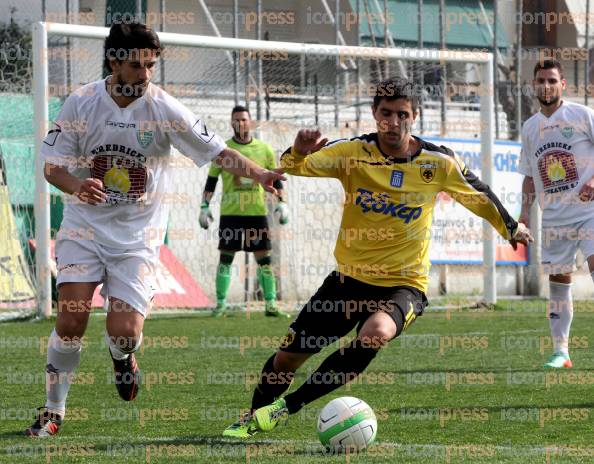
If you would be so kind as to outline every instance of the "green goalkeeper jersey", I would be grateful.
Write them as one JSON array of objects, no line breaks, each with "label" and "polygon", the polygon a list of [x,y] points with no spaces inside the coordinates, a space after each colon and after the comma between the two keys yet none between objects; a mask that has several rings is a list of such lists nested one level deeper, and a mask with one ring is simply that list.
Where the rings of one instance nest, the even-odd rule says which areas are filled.
[{"label": "green goalkeeper jersey", "polygon": [[[267,216],[267,210],[265,198],[265,192],[262,186],[251,179],[234,175],[211,163],[208,176],[215,177],[221,175],[223,183],[223,193],[221,203],[221,216]],[[260,140],[254,138],[247,144],[238,143],[233,138],[226,141],[227,146],[238,151],[244,156],[262,167],[268,169],[274,169],[276,165],[275,154],[271,146]]]}]

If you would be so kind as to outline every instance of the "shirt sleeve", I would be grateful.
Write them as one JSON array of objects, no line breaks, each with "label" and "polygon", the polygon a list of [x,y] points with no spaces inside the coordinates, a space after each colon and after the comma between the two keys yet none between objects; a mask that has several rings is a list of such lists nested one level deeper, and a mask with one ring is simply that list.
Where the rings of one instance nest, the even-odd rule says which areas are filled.
[{"label": "shirt sleeve", "polygon": [[521,150],[520,157],[518,165],[518,172],[526,176],[533,177],[532,168],[529,159],[531,152],[529,147],[528,138],[525,130],[522,130],[521,143]]},{"label": "shirt sleeve", "polygon": [[281,159],[281,166],[286,173],[299,176],[314,177],[325,177],[342,179],[345,171],[345,163],[350,142],[343,140],[328,145],[316,152],[306,155],[301,154],[295,151],[292,147],[286,150]]},{"label": "shirt sleeve", "polygon": [[55,121],[50,124],[50,128],[41,146],[41,156],[44,162],[54,165],[66,167],[72,170],[76,168],[77,158],[81,157],[79,146],[79,139],[80,133],[86,131],[87,121],[80,120],[77,116],[76,105],[77,95],[71,95],[65,101]]},{"label": "shirt sleeve", "polygon": [[518,226],[517,222],[513,219],[494,193],[493,193],[488,185],[484,183],[464,165],[463,161],[452,151],[448,149],[448,153],[451,157],[448,164],[446,181],[443,190],[473,213],[489,221],[502,237],[508,240],[512,238]]},{"label": "shirt sleeve", "polygon": [[167,99],[168,112],[170,121],[177,121],[179,129],[169,132],[171,144],[183,154],[193,160],[196,165],[200,167],[212,160],[222,152],[226,147],[224,140],[210,129],[208,129],[204,121],[199,118],[191,111],[170,95]]}]

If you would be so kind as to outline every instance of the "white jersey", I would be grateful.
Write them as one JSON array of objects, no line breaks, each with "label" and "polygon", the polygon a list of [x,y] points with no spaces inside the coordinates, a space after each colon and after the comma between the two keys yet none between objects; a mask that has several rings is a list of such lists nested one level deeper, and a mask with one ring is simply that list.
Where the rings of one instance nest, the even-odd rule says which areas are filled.
[{"label": "white jersey", "polygon": [[594,110],[579,104],[563,101],[560,107],[548,118],[539,111],[525,122],[522,129],[522,150],[518,169],[520,173],[533,178],[537,197],[543,212],[543,225],[548,226],[566,225],[594,217],[594,203],[580,201],[579,192],[583,185],[594,176]]},{"label": "white jersey", "polygon": [[200,166],[209,162],[226,148],[225,142],[206,127],[205,123],[174,98],[157,86],[150,83],[144,95],[124,108],[120,108],[106,90],[106,80],[100,80],[81,87],[67,98],[53,127],[49,132],[42,145],[41,155],[46,163],[68,167],[69,173],[81,179],[92,177],[102,180],[107,194],[107,202],[96,206],[83,203],[74,197],[65,198],[64,216],[61,227],[61,238],[91,239],[106,246],[121,249],[132,249],[158,246],[162,244],[167,224],[169,206],[175,196],[171,189],[171,170],[181,168],[172,164],[171,149],[172,145]]}]

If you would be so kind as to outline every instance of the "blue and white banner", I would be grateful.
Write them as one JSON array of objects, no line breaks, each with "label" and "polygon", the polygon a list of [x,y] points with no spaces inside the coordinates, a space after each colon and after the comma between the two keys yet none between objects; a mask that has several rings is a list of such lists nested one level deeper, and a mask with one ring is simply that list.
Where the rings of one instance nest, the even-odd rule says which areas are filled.
[{"label": "blue and white banner", "polygon": [[[430,259],[433,264],[480,264],[483,260],[483,220],[452,199],[448,195],[441,193],[435,207],[432,229],[432,240],[430,248]],[[520,216],[523,176],[517,171],[521,145],[516,142],[496,141],[494,145],[492,190],[512,216],[516,219]],[[481,179],[482,157],[480,151],[480,140],[471,140],[440,138],[426,138],[426,140],[437,145],[444,145],[454,150],[470,170]],[[527,249],[521,246],[515,252],[508,242],[496,233],[497,240],[496,255],[498,264],[527,264]]]}]

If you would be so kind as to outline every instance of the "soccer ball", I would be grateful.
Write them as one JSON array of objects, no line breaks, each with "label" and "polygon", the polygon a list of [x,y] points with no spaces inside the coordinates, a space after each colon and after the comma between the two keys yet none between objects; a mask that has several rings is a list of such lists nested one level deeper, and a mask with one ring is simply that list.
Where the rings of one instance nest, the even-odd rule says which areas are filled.
[{"label": "soccer ball", "polygon": [[335,452],[360,451],[364,449],[374,441],[377,431],[377,419],[372,409],[366,402],[354,397],[344,396],[330,401],[320,412],[317,425],[317,432],[322,445]]}]

